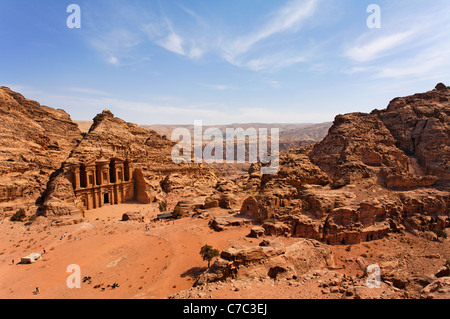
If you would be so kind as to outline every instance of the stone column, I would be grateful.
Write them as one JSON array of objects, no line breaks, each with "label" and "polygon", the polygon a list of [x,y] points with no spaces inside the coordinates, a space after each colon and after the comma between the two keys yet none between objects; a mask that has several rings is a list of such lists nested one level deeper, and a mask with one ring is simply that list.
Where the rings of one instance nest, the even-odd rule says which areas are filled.
[{"label": "stone column", "polygon": [[87,210],[89,210],[93,209],[93,205],[94,207],[93,203],[94,199],[93,198],[93,194],[89,193],[87,195]]},{"label": "stone column", "polygon": [[95,204],[96,208],[98,208],[102,207],[101,194],[101,193],[100,189],[96,189],[94,192]]},{"label": "stone column", "polygon": [[92,188],[95,186],[96,182],[95,183],[96,177],[95,166],[88,166],[90,167],[86,167],[87,188]]},{"label": "stone column", "polygon": [[[110,182],[109,167],[105,166],[103,166],[102,169],[102,183],[101,185],[109,184]],[[105,178],[106,176],[106,180]]]},{"label": "stone column", "polygon": [[116,204],[116,199],[115,188],[112,188],[111,192],[110,193],[111,196],[110,203],[112,205]]},{"label": "stone column", "polygon": [[72,167],[73,175],[74,189],[76,190],[80,188],[80,170],[79,166],[74,166]]},{"label": "stone column", "polygon": [[121,164],[116,164],[115,168],[116,170],[115,175],[116,173],[116,183],[123,183],[124,179],[124,164],[120,163]]},{"label": "stone column", "polygon": [[[132,172],[131,163],[128,159],[124,164],[124,181],[131,181],[132,177]],[[127,178],[125,178],[126,175]]]}]

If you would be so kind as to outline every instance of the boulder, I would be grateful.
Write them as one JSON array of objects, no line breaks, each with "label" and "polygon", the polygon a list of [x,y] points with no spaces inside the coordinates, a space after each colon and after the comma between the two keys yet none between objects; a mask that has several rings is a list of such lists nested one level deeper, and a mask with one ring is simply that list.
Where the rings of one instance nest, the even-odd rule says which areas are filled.
[{"label": "boulder", "polygon": [[201,275],[199,279],[196,281],[195,286],[202,285],[209,282],[222,281],[230,277],[237,278],[264,278],[269,277],[274,279],[289,278],[297,277],[312,270],[335,267],[333,254],[330,248],[316,241],[307,239],[300,239],[299,241],[289,246],[285,246],[280,240],[264,240],[259,246],[245,246],[239,245],[230,247],[222,252],[220,256],[214,263],[208,271]]},{"label": "boulder", "polygon": [[450,297],[450,277],[443,277],[434,281],[430,284],[427,286],[421,291],[423,298],[428,299],[449,299]]},{"label": "boulder", "polygon": [[231,227],[238,227],[252,222],[252,220],[247,218],[241,218],[234,215],[231,215],[227,216],[222,216],[216,217],[212,220],[209,223],[210,228],[211,228],[218,232],[223,231]]},{"label": "boulder", "polygon": [[122,221],[142,221],[144,220],[144,216],[140,215],[142,214],[138,212],[127,212],[122,215]]},{"label": "boulder", "polygon": [[260,226],[255,226],[257,227],[252,227],[249,235],[247,236],[250,237],[255,238],[259,238],[263,236],[264,236],[265,232],[265,228]]},{"label": "boulder", "polygon": [[446,264],[446,265],[440,268],[435,275],[436,278],[446,277],[450,277],[450,264]]}]

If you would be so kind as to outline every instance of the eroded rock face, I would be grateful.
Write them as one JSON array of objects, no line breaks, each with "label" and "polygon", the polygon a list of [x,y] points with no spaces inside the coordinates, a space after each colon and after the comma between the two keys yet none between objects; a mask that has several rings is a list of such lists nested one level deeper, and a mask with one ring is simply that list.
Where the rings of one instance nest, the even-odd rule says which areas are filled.
[{"label": "eroded rock face", "polygon": [[66,112],[41,105],[37,102],[28,99],[6,87],[0,87],[0,129],[1,133],[0,144],[0,203],[24,200],[32,202],[36,201],[45,189],[50,175],[61,166],[77,143],[81,140],[82,136],[77,126]]},{"label": "eroded rock face", "polygon": [[122,221],[138,221],[140,222],[144,220],[144,218],[141,213],[137,212],[127,212],[129,213],[124,213],[122,216]]},{"label": "eroded rock face", "polygon": [[432,175],[437,177],[441,181],[450,181],[450,89],[441,83],[437,85],[435,90],[428,92],[402,98],[396,98],[391,102],[386,110],[374,112],[381,120],[396,140],[396,145],[408,155],[415,157],[426,175]]},{"label": "eroded rock face", "polygon": [[[56,110],[25,98],[21,95],[5,87],[0,87],[1,140],[0,165],[0,202],[25,201],[36,203],[37,214],[47,216],[79,215],[85,206],[98,207],[100,200],[111,203],[122,202],[131,197],[143,203],[150,203],[161,199],[168,193],[176,193],[180,199],[211,195],[218,181],[214,171],[210,166],[199,164],[174,164],[170,153],[176,143],[154,132],[115,117],[110,111],[106,110],[96,116],[89,131],[82,135],[78,127],[63,110]],[[109,197],[102,192],[92,193],[92,198],[78,198],[75,189],[93,185],[99,187],[99,180],[108,179],[108,184],[116,179],[132,183],[126,191],[109,189]],[[98,170],[88,177],[85,171],[77,173],[77,168],[82,170],[89,165],[100,168],[97,161],[109,160],[113,172],[113,163],[126,163],[117,178],[113,174],[109,177]],[[224,195],[219,199],[224,203],[232,202],[231,198]]]},{"label": "eroded rock face", "polygon": [[287,183],[297,188],[302,185],[319,185],[324,186],[330,184],[331,180],[327,174],[319,167],[311,162],[310,158],[308,156],[308,151],[312,148],[308,146],[300,149],[289,151],[288,153],[280,155],[280,168],[276,174],[272,175],[263,175],[263,185],[270,183],[275,183],[278,181],[282,181],[283,183]]},{"label": "eroded rock face", "polygon": [[222,281],[228,278],[264,278],[268,276],[272,278],[292,278],[303,274],[315,269],[331,268],[335,267],[333,254],[330,248],[316,241],[308,239],[299,239],[299,241],[289,246],[285,246],[281,241],[275,240],[263,240],[259,246],[233,246],[223,251],[218,259],[214,263],[209,270],[198,279],[195,285],[201,285],[210,282]]},{"label": "eroded rock face", "polygon": [[352,184],[361,179],[371,179],[375,180],[384,179],[388,176],[406,176],[411,175],[409,160],[405,153],[396,146],[396,140],[378,117],[374,114],[352,113],[354,114],[341,115],[337,116],[333,126],[325,139],[314,147],[309,156],[312,162],[328,173],[332,179],[335,187],[341,187],[345,185]]},{"label": "eroded rock face", "polygon": [[[292,150],[280,158],[280,169],[277,175],[260,177],[255,166],[247,179],[253,188],[257,184],[257,190],[247,198],[242,206],[241,213],[257,216],[262,221],[268,218],[275,219],[277,227],[267,227],[266,235],[274,235],[283,230],[281,235],[311,238],[332,244],[352,244],[381,238],[390,232],[399,232],[404,230],[437,231],[449,227],[450,207],[448,203],[450,196],[448,178],[450,160],[449,99],[450,89],[440,83],[433,91],[393,100],[386,110],[375,111],[370,114],[356,113],[337,116],[327,136],[319,143],[296,150]],[[246,205],[254,209],[245,209]]]},{"label": "eroded rock face", "polygon": [[422,290],[422,297],[425,299],[446,299],[450,298],[450,277],[443,277],[438,279],[437,279],[427,286]]},{"label": "eroded rock face", "polygon": [[[177,193],[181,199],[184,195],[189,198],[200,196],[216,185],[217,179],[212,169],[208,166],[196,164],[176,164],[172,161],[171,154],[175,142],[165,139],[155,132],[140,127],[117,118],[109,110],[105,110],[95,117],[91,128],[78,145],[73,148],[69,157],[64,163],[60,171],[50,179],[49,186],[44,197],[41,214],[48,216],[47,203],[50,201],[55,203],[55,198],[62,203],[62,207],[66,207],[69,203],[81,210],[85,207],[70,191],[70,187],[66,187],[67,181],[63,181],[62,176],[75,185],[73,165],[82,165],[94,161],[100,161],[114,159],[119,159],[127,162],[126,174],[129,169],[129,178],[133,186],[131,195],[135,200],[146,204],[163,199],[166,193]],[[103,198],[93,193],[93,199],[89,198],[95,208]],[[99,176],[94,176],[93,181],[98,186]],[[109,178],[107,173],[106,178],[110,183],[114,177]],[[58,214],[64,214],[64,210],[60,209]],[[97,175],[102,173],[97,169]],[[65,214],[71,214],[67,209]],[[107,198],[112,204],[112,199]]]}]

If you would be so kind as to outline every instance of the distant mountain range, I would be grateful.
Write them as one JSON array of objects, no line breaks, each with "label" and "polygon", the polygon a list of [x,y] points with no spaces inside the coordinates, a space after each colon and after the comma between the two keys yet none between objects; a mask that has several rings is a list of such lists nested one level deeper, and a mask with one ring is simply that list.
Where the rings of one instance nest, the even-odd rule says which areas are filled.
[{"label": "distant mountain range", "polygon": [[[209,126],[203,126],[204,129],[214,127],[220,129],[223,133],[228,128],[233,128],[235,129],[240,128],[244,129],[253,128],[257,129],[262,128],[279,128],[280,132],[280,140],[285,143],[290,141],[315,142],[321,141],[327,134],[329,129],[332,125],[332,122],[327,122],[325,123],[314,124],[308,123],[275,123],[271,124],[263,123],[253,123],[221,125]],[[153,130],[163,136],[170,138],[173,131],[177,128],[186,128],[192,132],[194,129],[194,125],[141,125],[142,128]],[[92,124],[92,121],[74,121],[82,132],[88,132]]]}]

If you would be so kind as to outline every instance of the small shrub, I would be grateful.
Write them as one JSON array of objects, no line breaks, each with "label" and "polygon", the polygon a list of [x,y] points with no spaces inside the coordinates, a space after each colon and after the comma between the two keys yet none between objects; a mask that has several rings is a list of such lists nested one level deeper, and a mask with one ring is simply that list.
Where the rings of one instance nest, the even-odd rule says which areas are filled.
[{"label": "small shrub", "polygon": [[220,253],[219,250],[213,248],[213,247],[206,244],[201,248],[200,255],[201,255],[203,260],[208,262],[208,268],[210,267],[210,263],[213,258],[218,257]]},{"label": "small shrub", "polygon": [[185,215],[185,211],[179,206],[176,206],[174,209],[174,210],[173,214],[174,218],[178,219],[183,217]]},{"label": "small shrub", "polygon": [[351,250],[351,246],[347,246],[345,250],[345,251],[350,252]]},{"label": "small shrub", "polygon": [[167,201],[163,201],[159,203],[158,207],[160,212],[164,212],[167,211]]}]

